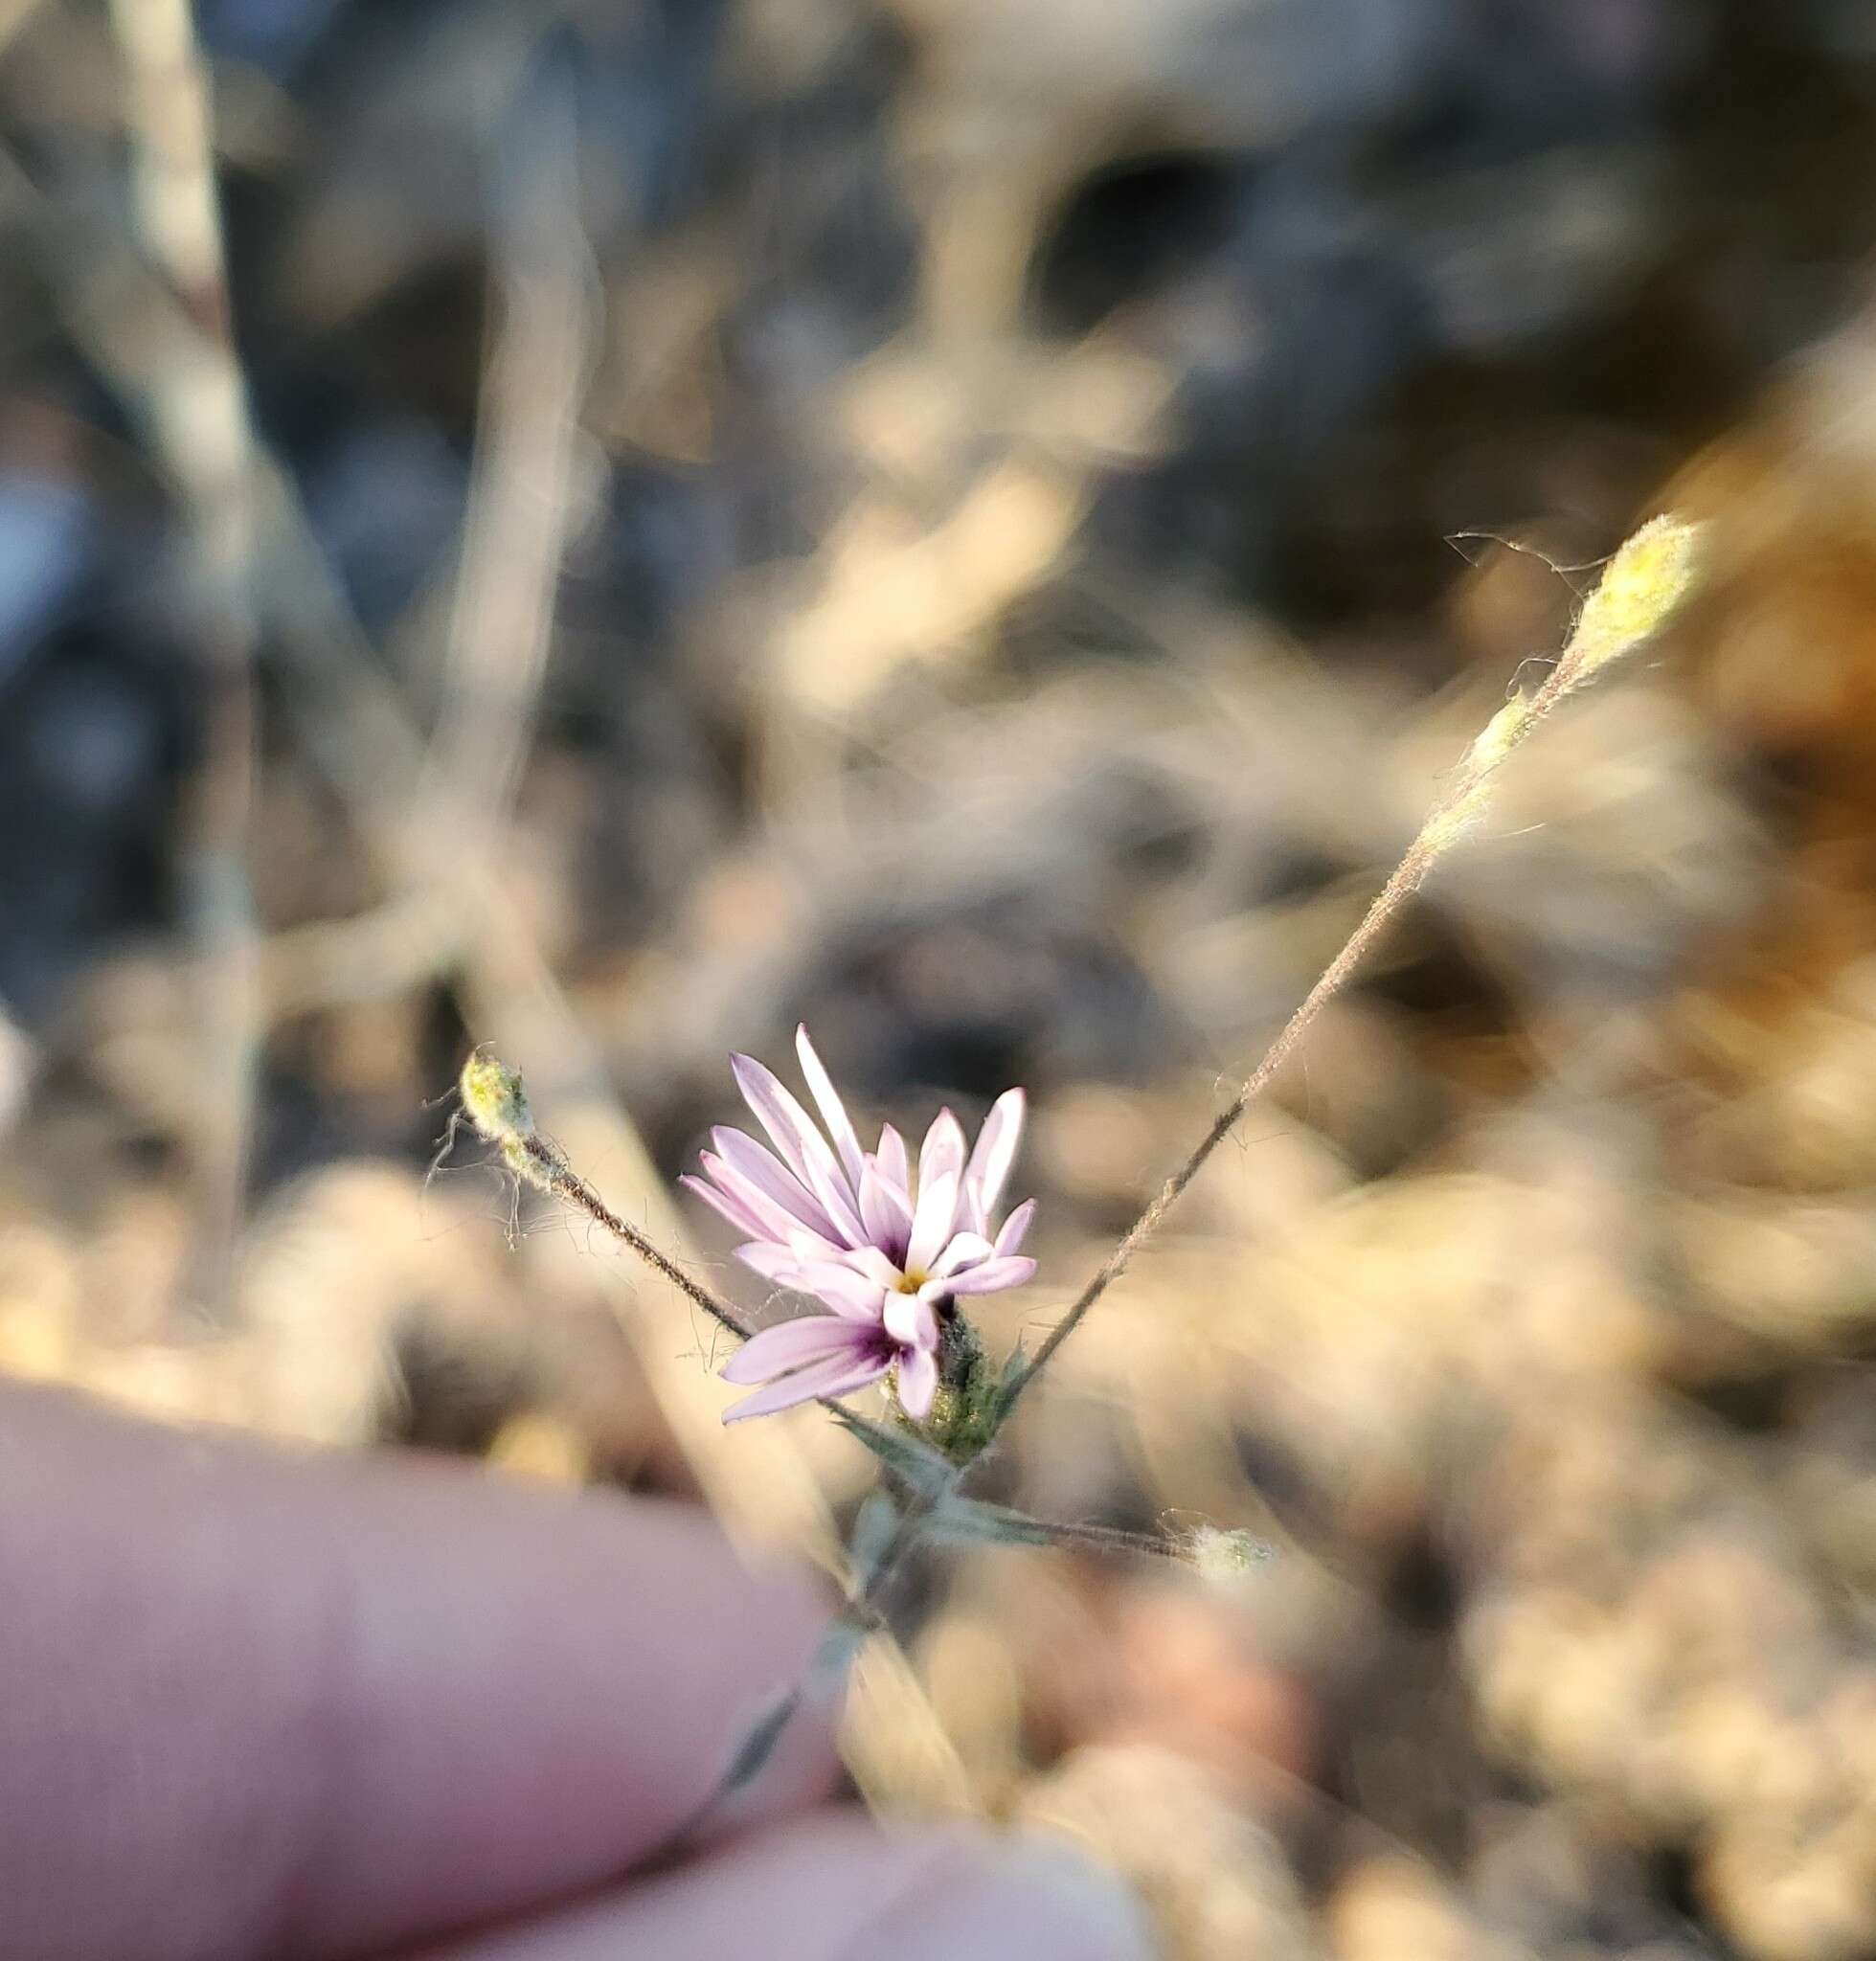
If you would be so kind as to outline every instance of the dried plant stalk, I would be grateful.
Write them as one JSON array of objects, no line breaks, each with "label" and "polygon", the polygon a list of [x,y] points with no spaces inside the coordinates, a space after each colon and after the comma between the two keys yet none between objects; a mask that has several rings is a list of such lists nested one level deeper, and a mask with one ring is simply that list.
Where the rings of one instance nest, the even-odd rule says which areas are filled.
[{"label": "dried plant stalk", "polygon": [[156,451],[181,500],[187,520],[196,633],[207,697],[203,756],[185,807],[184,890],[200,956],[196,1000],[203,1079],[193,1146],[202,1200],[197,1285],[213,1303],[224,1293],[239,1222],[262,1021],[257,934],[244,857],[254,795],[257,728],[252,669],[257,643],[253,500],[257,448],[244,378],[234,340],[215,167],[210,89],[188,0],[112,0],[111,20],[124,59],[135,217],[144,250],[198,330],[192,336],[161,336],[130,356],[140,371],[138,394]]},{"label": "dried plant stalk", "polygon": [[1619,550],[1583,608],[1569,641],[1544,683],[1532,695],[1508,701],[1471,745],[1454,779],[1349,936],[1203,1138],[1121,1238],[1042,1344],[1028,1368],[1012,1377],[997,1414],[997,1426],[1006,1419],[1018,1399],[1161,1225],[1191,1182],[1291,1056],[1325,1005],[1339,993],[1439,858],[1472,829],[1483,815],[1492,775],[1561,700],[1653,636],[1677,607],[1695,577],[1697,527],[1668,514],[1642,526]]}]

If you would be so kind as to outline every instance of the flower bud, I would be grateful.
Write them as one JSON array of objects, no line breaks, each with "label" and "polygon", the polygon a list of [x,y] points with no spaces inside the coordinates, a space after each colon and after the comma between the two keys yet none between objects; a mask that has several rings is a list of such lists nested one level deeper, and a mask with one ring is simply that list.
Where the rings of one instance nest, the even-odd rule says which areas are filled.
[{"label": "flower bud", "polygon": [[1228,1585],[1242,1579],[1248,1572],[1270,1558],[1271,1547],[1248,1531],[1201,1525],[1192,1531],[1185,1548],[1187,1560],[1207,1584]]},{"label": "flower bud", "polygon": [[1565,659],[1573,670],[1567,685],[1588,679],[1597,667],[1647,639],[1664,623],[1691,587],[1696,574],[1699,526],[1668,513],[1651,520],[1627,540],[1608,565],[1597,587],[1585,603]]},{"label": "flower bud", "polygon": [[504,1145],[533,1136],[534,1123],[520,1073],[508,1068],[487,1047],[475,1049],[463,1066],[459,1084],[463,1110],[478,1133],[489,1142]]}]

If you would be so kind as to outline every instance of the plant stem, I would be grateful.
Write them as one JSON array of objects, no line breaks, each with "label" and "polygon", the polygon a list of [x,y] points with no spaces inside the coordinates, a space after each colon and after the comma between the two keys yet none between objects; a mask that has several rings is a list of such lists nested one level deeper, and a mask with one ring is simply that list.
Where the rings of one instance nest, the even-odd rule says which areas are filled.
[{"label": "plant stem", "polygon": [[552,1146],[534,1133],[516,1136],[511,1146],[524,1154],[534,1168],[529,1175],[530,1181],[573,1206],[620,1241],[715,1321],[741,1340],[747,1341],[754,1331],[749,1321],[689,1274],[643,1231],[613,1210]]},{"label": "plant stem", "polygon": [[1170,1177],[1105,1259],[1049,1335],[1027,1368],[1008,1384],[992,1420],[990,1437],[1002,1427],[1024,1390],[1128,1265],[1140,1246],[1155,1233],[1175,1203],[1286,1061],[1322,1010],[1339,991],[1419,882],[1437,852],[1423,832],[1396,867],[1353,933],[1189,1156]]},{"label": "plant stem", "polygon": [[987,1449],[1024,1392],[1164,1221],[1173,1206],[1296,1048],[1323,1007],[1338,994],[1436,860],[1453,845],[1482,810],[1489,778],[1562,699],[1652,635],[1679,604],[1694,577],[1697,529],[1672,517],[1659,517],[1638,530],[1615,555],[1543,684],[1529,698],[1510,700],[1474,741],[1446,790],[1354,930],[1195,1148],[1164,1183],[1086,1284],[1026,1367],[1010,1380],[991,1416],[983,1447]]}]

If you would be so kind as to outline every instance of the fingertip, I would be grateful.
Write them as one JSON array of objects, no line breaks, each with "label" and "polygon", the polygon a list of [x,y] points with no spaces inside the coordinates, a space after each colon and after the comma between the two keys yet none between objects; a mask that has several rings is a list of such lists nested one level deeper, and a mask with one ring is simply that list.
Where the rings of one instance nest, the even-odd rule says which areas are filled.
[{"label": "fingertip", "polygon": [[893,1961],[1150,1961],[1155,1950],[1140,1898],[1116,1875],[1060,1840],[1025,1837],[980,1848],[881,1914],[880,1935],[892,1935]]},{"label": "fingertip", "polygon": [[[256,1928],[290,1931],[305,1952],[346,1951],[440,1932],[615,1880],[665,1847],[706,1799],[751,1711],[803,1674],[831,1613],[811,1578],[771,1566],[752,1574],[703,1513],[672,1503],[537,1489],[437,1458],[293,1455],[235,1436],[138,1425],[77,1397],[0,1389],[0,1675],[35,1684],[32,1699],[0,1700],[0,1898],[11,1927],[60,1928],[63,1953],[234,1950]],[[826,1725],[803,1716],[723,1822],[739,1824],[822,1797],[838,1776]]]},{"label": "fingertip", "polygon": [[642,1885],[435,1951],[425,1961],[614,1961],[622,1954],[656,1954],[660,1961],[727,1961],[734,1956],[786,1953],[792,1961],[854,1961],[890,1954],[896,1961],[1150,1961],[1154,1950],[1140,1902],[1119,1880],[1058,1840],[993,1837],[962,1826],[885,1831],[857,1812],[827,1812],[767,1830],[736,1846]]}]

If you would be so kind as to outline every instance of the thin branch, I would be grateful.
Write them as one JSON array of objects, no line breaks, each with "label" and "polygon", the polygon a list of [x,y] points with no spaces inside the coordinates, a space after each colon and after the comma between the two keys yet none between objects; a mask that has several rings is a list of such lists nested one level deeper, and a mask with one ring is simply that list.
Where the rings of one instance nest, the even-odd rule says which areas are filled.
[{"label": "thin branch", "polygon": [[1422,833],[1394,869],[1348,939],[1192,1152],[1167,1181],[1109,1254],[1046,1339],[1026,1369],[1010,1381],[996,1413],[992,1434],[1008,1416],[1026,1386],[1045,1366],[1127,1266],[1140,1247],[1158,1230],[1167,1213],[1297,1048],[1324,1006],[1338,994],[1406,900],[1418,886],[1436,854]]},{"label": "thin branch", "polygon": [[536,1166],[538,1175],[530,1181],[576,1208],[617,1239],[711,1318],[740,1340],[748,1340],[755,1330],[749,1321],[693,1277],[638,1228],[610,1208],[590,1184],[569,1166],[560,1152],[535,1133],[519,1137],[514,1146]]},{"label": "thin branch", "polygon": [[1695,528],[1665,516],[1643,527],[1622,547],[1579,616],[1570,640],[1543,684],[1529,698],[1513,697],[1471,745],[1453,780],[1348,938],[1186,1161],[1172,1174],[1077,1296],[1028,1364],[1006,1386],[989,1426],[986,1449],[1023,1394],[1164,1221],[1179,1198],[1286,1062],[1328,1003],[1336,997],[1432,868],[1482,817],[1490,778],[1558,703],[1659,628],[1685,594],[1694,573]]},{"label": "thin branch", "polygon": [[244,378],[233,338],[226,259],[215,180],[210,87],[188,0],[111,0],[111,18],[124,61],[134,211],[143,249],[198,330],[192,337],[166,337],[125,353],[155,451],[179,494],[188,521],[191,602],[207,694],[203,755],[184,811],[183,886],[201,958],[196,997],[204,1091],[198,1101],[194,1164],[203,1188],[202,1283],[212,1298],[224,1291],[241,1207],[262,1025],[252,900],[244,859],[255,788],[257,720],[252,671],[257,642],[252,485],[257,449]]},{"label": "thin branch", "polygon": [[506,825],[527,759],[553,638],[557,586],[569,538],[587,517],[576,462],[578,420],[600,330],[598,271],[580,222],[576,121],[563,85],[545,71],[533,76],[510,106],[490,161],[490,314],[497,324],[483,373],[470,488],[447,642],[444,709],[413,798],[417,822],[441,825],[458,850],[474,850],[497,839]]}]

